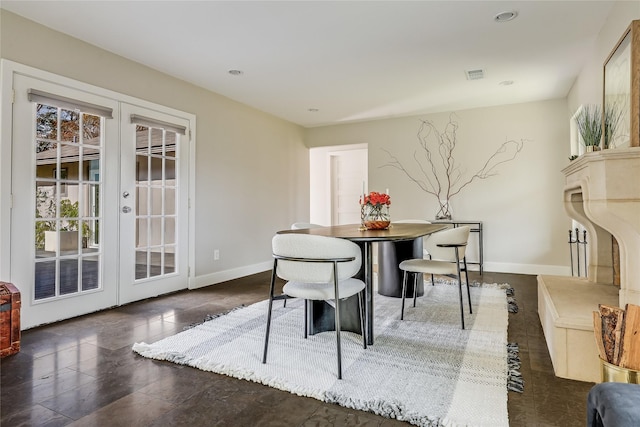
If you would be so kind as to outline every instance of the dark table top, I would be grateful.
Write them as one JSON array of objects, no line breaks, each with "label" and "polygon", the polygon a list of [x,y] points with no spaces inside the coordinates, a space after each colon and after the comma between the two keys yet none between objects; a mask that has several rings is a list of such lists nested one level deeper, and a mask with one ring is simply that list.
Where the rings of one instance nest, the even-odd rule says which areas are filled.
[{"label": "dark table top", "polygon": [[294,230],[282,230],[277,233],[294,233],[316,235],[342,238],[354,241],[393,241],[412,240],[448,228],[443,224],[392,223],[389,228],[384,230],[361,230],[360,224],[353,224]]}]

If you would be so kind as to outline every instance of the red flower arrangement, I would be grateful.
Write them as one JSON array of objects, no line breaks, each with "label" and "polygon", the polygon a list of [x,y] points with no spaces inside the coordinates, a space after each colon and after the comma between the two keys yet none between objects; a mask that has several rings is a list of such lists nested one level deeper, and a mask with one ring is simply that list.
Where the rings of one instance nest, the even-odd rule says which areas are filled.
[{"label": "red flower arrangement", "polygon": [[368,204],[378,206],[385,205],[389,206],[391,204],[390,200],[390,196],[388,194],[375,192],[372,192],[368,195],[364,196],[364,199],[361,198],[360,203],[363,204]]},{"label": "red flower arrangement", "polygon": [[361,211],[361,221],[363,229],[385,229],[389,227],[390,223],[389,207],[391,203],[389,195],[384,193],[370,192],[369,195],[364,195],[360,197]]}]

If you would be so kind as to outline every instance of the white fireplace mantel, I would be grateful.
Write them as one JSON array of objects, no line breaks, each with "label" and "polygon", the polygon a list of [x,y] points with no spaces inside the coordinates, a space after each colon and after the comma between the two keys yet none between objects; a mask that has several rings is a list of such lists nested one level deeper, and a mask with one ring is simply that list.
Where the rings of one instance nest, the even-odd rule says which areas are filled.
[{"label": "white fireplace mantel", "polygon": [[[598,309],[599,304],[624,306],[628,303],[640,305],[640,201],[640,147],[588,152],[572,162],[562,171],[566,178],[564,192],[564,207],[569,216],[584,226],[588,237],[588,278],[557,276],[538,276],[538,312],[556,375],[575,380],[600,382],[600,368],[598,354],[594,337],[592,312]],[[615,237],[619,247],[620,289],[614,285],[611,236]]]},{"label": "white fireplace mantel", "polygon": [[613,281],[611,246],[610,234],[614,236],[620,246],[620,306],[629,303],[640,305],[640,263],[636,257],[640,252],[640,146],[599,151],[585,154],[574,161],[562,171],[567,178],[564,193],[564,206],[569,215],[587,229],[590,240],[588,247],[589,252],[588,281],[609,283]]}]

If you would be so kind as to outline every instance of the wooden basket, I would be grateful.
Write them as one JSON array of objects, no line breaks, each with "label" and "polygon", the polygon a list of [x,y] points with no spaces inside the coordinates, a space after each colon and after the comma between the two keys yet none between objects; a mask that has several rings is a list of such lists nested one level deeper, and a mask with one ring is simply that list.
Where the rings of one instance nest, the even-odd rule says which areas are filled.
[{"label": "wooden basket", "polygon": [[21,299],[19,290],[13,284],[5,282],[0,282],[0,357],[12,355],[19,352],[20,348],[20,317]]}]

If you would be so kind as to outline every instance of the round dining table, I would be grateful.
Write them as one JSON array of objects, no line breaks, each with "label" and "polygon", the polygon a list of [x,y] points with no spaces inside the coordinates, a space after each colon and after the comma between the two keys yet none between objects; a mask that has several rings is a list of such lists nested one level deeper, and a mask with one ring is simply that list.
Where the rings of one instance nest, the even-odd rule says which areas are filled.
[{"label": "round dining table", "polygon": [[[422,237],[447,228],[446,224],[391,223],[388,229],[374,230],[364,230],[360,224],[352,224],[293,230],[282,230],[277,233],[291,233],[306,234],[340,238],[352,241],[359,245],[362,255],[362,266],[358,277],[365,282],[365,331],[368,345],[373,345],[374,339],[373,257],[372,244],[378,242],[390,242],[395,243],[395,249],[391,248],[379,252],[378,267],[383,267],[386,272],[382,278],[379,273],[378,288],[379,293],[389,296],[400,296],[398,278],[401,274],[398,266],[401,261],[411,258],[422,258]],[[313,309],[309,317],[309,333],[313,334],[318,332],[335,329],[333,322],[333,308],[320,301],[312,304]],[[341,313],[351,313],[341,317],[341,329],[361,333],[357,305],[357,297],[341,301]]]}]

